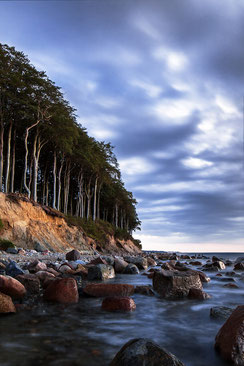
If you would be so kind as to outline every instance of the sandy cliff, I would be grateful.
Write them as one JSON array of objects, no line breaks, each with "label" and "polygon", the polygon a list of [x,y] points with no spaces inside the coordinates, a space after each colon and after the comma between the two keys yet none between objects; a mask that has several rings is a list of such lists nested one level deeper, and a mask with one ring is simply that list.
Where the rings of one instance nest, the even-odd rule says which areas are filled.
[{"label": "sandy cliff", "polygon": [[[64,251],[75,248],[81,251],[92,251],[100,246],[94,240],[86,236],[82,229],[76,226],[69,226],[60,213],[49,208],[42,206],[27,199],[26,197],[13,194],[8,194],[0,193],[0,218],[4,226],[0,233],[0,237],[6,239],[10,240],[18,247],[33,249],[39,243],[47,249],[54,251]],[[132,241],[120,241],[116,240],[112,237],[108,237],[108,241],[102,250],[109,252],[123,252],[137,253],[141,250],[136,247]]]}]

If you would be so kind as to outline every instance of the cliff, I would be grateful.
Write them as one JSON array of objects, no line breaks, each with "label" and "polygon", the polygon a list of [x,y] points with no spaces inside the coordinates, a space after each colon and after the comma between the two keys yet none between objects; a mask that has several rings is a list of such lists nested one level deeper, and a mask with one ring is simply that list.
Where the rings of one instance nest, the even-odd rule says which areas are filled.
[{"label": "cliff", "polygon": [[0,193],[0,218],[3,224],[0,234],[0,238],[10,240],[18,247],[33,249],[40,246],[52,251],[59,252],[75,249],[86,252],[92,252],[97,249],[102,252],[122,254],[123,253],[130,253],[135,254],[141,251],[131,240],[120,240],[108,235],[106,242],[102,244],[87,236],[82,228],[74,225],[69,225],[66,221],[64,215],[57,211],[32,201],[22,195],[14,194],[8,194]]}]

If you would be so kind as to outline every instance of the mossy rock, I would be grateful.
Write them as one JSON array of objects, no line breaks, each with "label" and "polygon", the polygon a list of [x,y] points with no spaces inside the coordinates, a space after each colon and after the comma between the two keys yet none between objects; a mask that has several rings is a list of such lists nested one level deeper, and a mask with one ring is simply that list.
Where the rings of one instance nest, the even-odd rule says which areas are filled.
[{"label": "mossy rock", "polygon": [[9,248],[15,248],[15,246],[11,241],[4,239],[0,239],[0,248],[1,250],[5,250],[5,251]]}]

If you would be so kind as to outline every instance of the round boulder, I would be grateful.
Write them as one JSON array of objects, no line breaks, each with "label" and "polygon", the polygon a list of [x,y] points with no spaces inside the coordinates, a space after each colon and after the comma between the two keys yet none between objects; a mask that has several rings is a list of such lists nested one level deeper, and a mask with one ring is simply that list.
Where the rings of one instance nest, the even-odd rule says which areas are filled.
[{"label": "round boulder", "polygon": [[103,300],[102,305],[102,309],[104,310],[113,312],[114,311],[132,311],[136,309],[136,305],[133,299],[129,297],[121,297],[115,296],[117,297],[108,297]]},{"label": "round boulder", "polygon": [[184,364],[180,361],[172,354],[150,340],[151,339],[140,338],[138,339],[133,339],[126,343],[116,355],[112,361],[109,366],[157,366],[184,366]]}]

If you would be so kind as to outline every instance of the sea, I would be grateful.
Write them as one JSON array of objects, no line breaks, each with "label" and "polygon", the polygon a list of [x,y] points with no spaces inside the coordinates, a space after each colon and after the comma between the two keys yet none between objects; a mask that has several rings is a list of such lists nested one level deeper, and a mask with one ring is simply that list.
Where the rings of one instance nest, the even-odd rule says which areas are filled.
[{"label": "sea", "polygon": [[[234,309],[239,305],[244,305],[244,287],[243,272],[236,273],[233,277],[225,273],[233,270],[232,266],[222,271],[222,277],[216,277],[216,272],[206,272],[211,279],[209,283],[204,283],[204,291],[211,295],[211,299],[203,301],[195,300],[166,300],[158,296],[132,295],[137,307],[135,311],[130,313],[114,313],[106,312],[101,309],[102,298],[90,298],[82,297],[78,304],[66,306],[62,305],[49,305],[42,303],[28,311],[24,311],[12,316],[5,316],[0,318],[0,366],[108,366],[115,355],[125,343],[134,338],[149,338],[178,357],[187,366],[225,366],[230,364],[224,361],[214,349],[215,337],[225,320],[210,318],[210,309],[215,306],[226,306]],[[110,279],[105,283],[126,283],[136,285],[152,285],[152,280],[141,274],[135,275],[117,275],[115,279]],[[220,258],[229,259],[234,262],[237,257],[244,256],[244,253],[196,253],[210,258],[214,255]],[[237,284],[238,288],[229,288],[223,286],[230,281]],[[207,259],[203,257],[200,261],[204,264]]]}]

